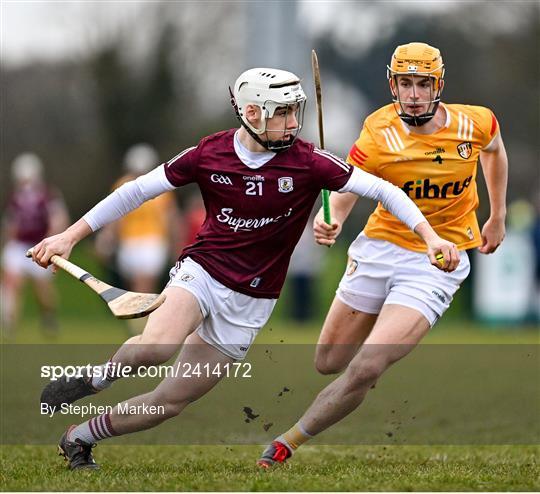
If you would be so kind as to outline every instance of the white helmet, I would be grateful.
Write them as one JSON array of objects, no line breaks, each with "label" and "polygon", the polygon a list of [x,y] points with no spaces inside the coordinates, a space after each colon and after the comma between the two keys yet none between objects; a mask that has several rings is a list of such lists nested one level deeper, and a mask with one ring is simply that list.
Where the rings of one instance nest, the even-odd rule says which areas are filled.
[{"label": "white helmet", "polygon": [[12,176],[14,181],[18,183],[27,182],[37,182],[42,179],[43,167],[42,160],[35,154],[30,152],[21,154],[15,158],[12,164]]},{"label": "white helmet", "polygon": [[[234,87],[232,104],[242,124],[257,142],[271,150],[281,150],[290,147],[300,131],[302,125],[306,96],[300,84],[300,80],[295,74],[283,70],[267,68],[254,68],[246,71],[239,76],[235,83]],[[266,132],[266,120],[273,117],[276,109],[280,107],[286,107],[290,105],[297,105],[298,117],[298,127],[291,141],[270,141],[264,142],[257,137]],[[245,118],[245,107],[250,104],[258,106],[261,110],[261,128],[256,128]]]},{"label": "white helmet", "polygon": [[124,157],[124,165],[127,171],[138,175],[146,173],[156,166],[159,162],[159,158],[157,152],[151,145],[144,143],[140,143],[129,148]]}]

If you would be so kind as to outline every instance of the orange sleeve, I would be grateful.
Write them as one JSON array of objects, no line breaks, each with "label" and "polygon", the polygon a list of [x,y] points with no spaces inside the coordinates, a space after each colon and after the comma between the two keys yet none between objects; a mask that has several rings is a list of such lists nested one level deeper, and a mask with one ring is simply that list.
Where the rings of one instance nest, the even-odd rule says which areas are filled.
[{"label": "orange sleeve", "polygon": [[173,205],[174,201],[174,196],[172,192],[166,192],[162,195],[164,206],[167,208]]},{"label": "orange sleeve", "polygon": [[488,146],[493,140],[499,131],[499,125],[497,119],[494,114],[489,108],[479,107],[479,111],[482,136],[482,141],[481,143],[482,149]]},{"label": "orange sleeve", "polygon": [[370,173],[378,176],[377,168],[378,164],[378,150],[375,142],[367,124],[365,122],[359,137],[352,146],[347,157],[347,162],[364,170]]}]

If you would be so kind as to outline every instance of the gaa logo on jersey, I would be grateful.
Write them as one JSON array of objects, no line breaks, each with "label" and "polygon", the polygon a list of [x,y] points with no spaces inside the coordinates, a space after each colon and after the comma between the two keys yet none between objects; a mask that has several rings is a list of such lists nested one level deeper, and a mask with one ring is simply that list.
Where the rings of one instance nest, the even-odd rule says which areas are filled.
[{"label": "gaa logo on jersey", "polygon": [[278,188],[279,192],[286,193],[293,191],[293,178],[291,177],[280,177],[278,180]]},{"label": "gaa logo on jersey", "polygon": [[472,146],[471,142],[467,141],[463,142],[457,146],[457,149],[459,154],[463,159],[467,159],[471,156],[472,152]]},{"label": "gaa logo on jersey", "polygon": [[218,174],[211,174],[210,178],[212,182],[221,184],[226,185],[233,185],[233,183],[229,176]]}]

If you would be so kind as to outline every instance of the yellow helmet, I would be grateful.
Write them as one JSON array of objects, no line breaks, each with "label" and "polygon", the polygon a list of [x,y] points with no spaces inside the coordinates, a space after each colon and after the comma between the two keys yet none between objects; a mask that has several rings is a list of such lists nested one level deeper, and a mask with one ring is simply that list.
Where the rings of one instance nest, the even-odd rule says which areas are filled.
[{"label": "yellow helmet", "polygon": [[[393,53],[390,64],[387,67],[387,77],[389,81],[394,81],[394,87],[391,83],[391,89],[394,103],[399,116],[407,123],[411,125],[422,125],[431,119],[434,115],[440,101],[440,96],[442,89],[445,69],[440,51],[436,48],[425,43],[417,42],[412,42],[407,44],[398,46]],[[395,78],[400,75],[407,75],[432,78],[434,83],[433,88],[435,93],[430,98],[428,111],[421,115],[409,115],[404,111]]]}]

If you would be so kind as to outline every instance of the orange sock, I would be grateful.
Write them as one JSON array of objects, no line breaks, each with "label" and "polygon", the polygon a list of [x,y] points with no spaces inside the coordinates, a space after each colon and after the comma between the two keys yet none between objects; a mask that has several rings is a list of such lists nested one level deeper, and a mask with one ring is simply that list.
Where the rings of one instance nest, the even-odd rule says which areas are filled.
[{"label": "orange sock", "polygon": [[280,436],[276,440],[284,443],[293,451],[313,437],[313,436],[306,432],[302,426],[300,422],[298,422],[289,430]]}]

